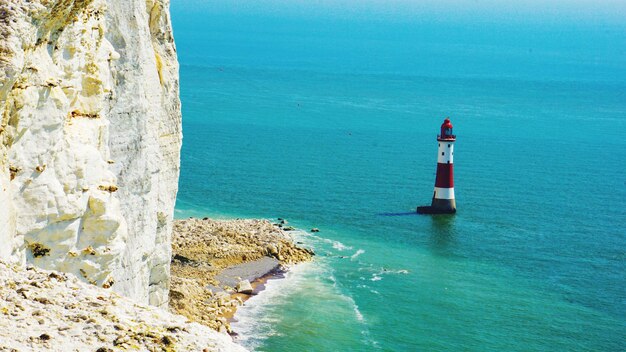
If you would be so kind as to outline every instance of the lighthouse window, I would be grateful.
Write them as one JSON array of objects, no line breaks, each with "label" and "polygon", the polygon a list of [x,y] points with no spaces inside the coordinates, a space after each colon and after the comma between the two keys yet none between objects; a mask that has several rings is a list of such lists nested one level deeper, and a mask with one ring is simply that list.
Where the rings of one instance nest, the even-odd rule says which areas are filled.
[{"label": "lighthouse window", "polygon": [[448,148],[452,147],[450,146],[452,145],[448,144]]},{"label": "lighthouse window", "polygon": [[445,155],[445,152],[440,153],[443,155],[441,156]]}]

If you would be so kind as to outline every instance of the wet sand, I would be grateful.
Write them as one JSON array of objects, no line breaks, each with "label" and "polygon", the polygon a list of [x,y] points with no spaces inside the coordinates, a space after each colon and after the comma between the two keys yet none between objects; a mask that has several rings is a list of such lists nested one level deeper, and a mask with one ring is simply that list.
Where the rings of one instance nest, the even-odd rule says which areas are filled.
[{"label": "wet sand", "polygon": [[[265,289],[266,285],[269,280],[280,279],[285,278],[285,273],[289,270],[280,265],[267,272],[263,275],[251,281],[250,280],[253,290],[252,294],[237,293],[237,292],[231,294],[231,297],[236,300],[240,300],[242,303],[261,292]],[[229,311],[222,315],[228,320],[229,323],[237,321],[235,314],[238,307],[234,307]],[[230,331],[231,335],[236,335],[236,333]]]},{"label": "wet sand", "polygon": [[280,268],[280,262],[276,258],[264,257],[263,258],[253,261],[235,265],[224,269],[216,276],[216,279],[223,285],[234,287],[242,280],[247,280],[252,282],[263,277]]}]

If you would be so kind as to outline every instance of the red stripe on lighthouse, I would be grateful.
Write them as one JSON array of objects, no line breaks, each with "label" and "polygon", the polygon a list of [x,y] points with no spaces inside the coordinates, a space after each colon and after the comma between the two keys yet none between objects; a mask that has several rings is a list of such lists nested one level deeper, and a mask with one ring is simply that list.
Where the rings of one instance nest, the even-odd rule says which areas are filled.
[{"label": "red stripe on lighthouse", "polygon": [[437,171],[436,178],[435,187],[444,188],[454,188],[453,173],[453,164],[447,164],[437,163]]}]

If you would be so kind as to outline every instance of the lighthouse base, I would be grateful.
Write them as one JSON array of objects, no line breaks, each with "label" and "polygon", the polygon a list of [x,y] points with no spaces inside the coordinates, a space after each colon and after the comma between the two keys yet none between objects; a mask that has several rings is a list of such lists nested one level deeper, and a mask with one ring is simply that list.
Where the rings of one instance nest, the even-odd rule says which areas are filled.
[{"label": "lighthouse base", "polygon": [[454,199],[432,199],[432,206],[418,206],[416,210],[418,214],[426,214],[430,215],[443,214],[452,214],[456,213],[456,204]]},{"label": "lighthouse base", "polygon": [[418,206],[416,210],[418,214],[430,215],[445,214],[452,214],[456,213],[456,209],[443,209],[437,208],[430,206]]}]

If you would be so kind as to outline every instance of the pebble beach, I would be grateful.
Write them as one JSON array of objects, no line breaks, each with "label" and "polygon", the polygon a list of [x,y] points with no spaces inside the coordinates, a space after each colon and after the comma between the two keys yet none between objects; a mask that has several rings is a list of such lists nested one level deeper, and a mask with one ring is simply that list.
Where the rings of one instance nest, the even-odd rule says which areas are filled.
[{"label": "pebble beach", "polygon": [[314,254],[312,250],[297,246],[291,234],[291,230],[282,219],[274,223],[267,220],[220,220],[190,218],[175,221],[172,240],[173,258],[171,267],[170,310],[220,332],[236,333],[229,327],[237,307],[243,304],[247,299],[256,294],[266,280],[280,276],[291,265],[311,260]]}]

